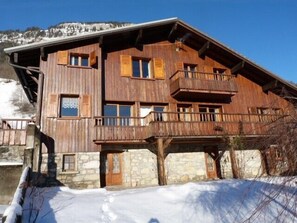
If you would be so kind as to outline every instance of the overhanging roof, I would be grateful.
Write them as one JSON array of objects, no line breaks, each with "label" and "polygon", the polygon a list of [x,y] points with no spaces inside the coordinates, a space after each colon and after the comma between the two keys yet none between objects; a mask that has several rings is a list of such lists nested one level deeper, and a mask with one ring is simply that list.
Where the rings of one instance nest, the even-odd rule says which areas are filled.
[{"label": "overhanging roof", "polygon": [[[170,18],[168,19],[160,20],[112,29],[105,30],[87,34],[83,34],[75,36],[61,38],[24,45],[4,49],[5,53],[9,55],[16,53],[22,53],[25,55],[36,54],[40,54],[40,49],[43,48],[57,47],[65,44],[85,41],[102,38],[110,42],[114,41],[113,37],[120,37],[119,39],[124,36],[129,38],[141,30],[147,31],[144,35],[150,35],[150,37],[156,36],[156,33],[162,34],[166,33],[166,38],[174,40],[187,38],[183,40],[185,44],[190,46],[197,50],[200,53],[214,58],[235,72],[241,71],[240,73],[259,84],[264,88],[268,90],[278,89],[278,93],[284,86],[288,92],[288,93],[296,97],[297,95],[297,87],[281,78],[273,73],[267,70],[238,53],[221,43],[177,18]],[[152,30],[155,33],[151,34]]]}]

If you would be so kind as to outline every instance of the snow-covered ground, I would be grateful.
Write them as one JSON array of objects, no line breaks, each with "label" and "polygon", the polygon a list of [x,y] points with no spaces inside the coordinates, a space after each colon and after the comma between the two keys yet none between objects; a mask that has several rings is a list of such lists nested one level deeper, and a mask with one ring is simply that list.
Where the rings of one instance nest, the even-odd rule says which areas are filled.
[{"label": "snow-covered ground", "polygon": [[158,187],[153,187],[137,189],[129,189],[118,191],[108,191],[105,189],[83,190],[73,190],[66,187],[40,188],[30,188],[27,190],[26,197],[23,209],[23,222],[40,222],[44,223],[57,222],[62,223],[85,222],[89,223],[98,222],[108,222],[131,223],[135,222],[144,223],[148,223],[201,222],[205,223],[210,222],[216,223],[225,222],[242,222],[250,217],[250,220],[245,222],[297,222],[296,196],[297,192],[296,183],[297,178],[291,181],[290,185],[283,186],[278,182],[283,182],[284,178],[277,178],[277,181],[268,181],[267,179],[257,180],[225,180]]}]

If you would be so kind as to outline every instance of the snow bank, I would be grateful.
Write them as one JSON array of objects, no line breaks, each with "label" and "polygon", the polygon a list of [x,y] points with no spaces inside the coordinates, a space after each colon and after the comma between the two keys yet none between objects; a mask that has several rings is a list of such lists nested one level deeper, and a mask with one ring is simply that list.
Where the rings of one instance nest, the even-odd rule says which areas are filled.
[{"label": "snow bank", "polygon": [[[296,196],[297,190],[296,186],[288,186],[282,187],[278,184],[263,181],[241,180],[221,180],[212,182],[192,183],[160,187],[154,187],[138,189],[130,189],[119,191],[108,191],[104,189],[88,190],[72,190],[65,187],[43,188],[28,188],[25,201],[23,208],[23,216],[22,222],[29,222],[36,218],[36,222],[40,222],[44,223],[51,222],[67,223],[78,222],[95,222],[162,223],[160,222],[180,223],[184,222],[189,223],[193,222],[214,223],[242,222],[250,217],[250,222],[293,222],[297,221],[296,210]],[[275,192],[280,193],[277,197]]]}]

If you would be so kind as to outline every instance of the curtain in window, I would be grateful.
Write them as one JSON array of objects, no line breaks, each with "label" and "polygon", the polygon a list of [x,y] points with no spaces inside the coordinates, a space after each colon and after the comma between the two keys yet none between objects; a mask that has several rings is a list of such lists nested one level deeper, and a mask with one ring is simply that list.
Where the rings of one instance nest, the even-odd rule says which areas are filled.
[{"label": "curtain in window", "polygon": [[78,98],[62,98],[62,108],[78,108]]}]

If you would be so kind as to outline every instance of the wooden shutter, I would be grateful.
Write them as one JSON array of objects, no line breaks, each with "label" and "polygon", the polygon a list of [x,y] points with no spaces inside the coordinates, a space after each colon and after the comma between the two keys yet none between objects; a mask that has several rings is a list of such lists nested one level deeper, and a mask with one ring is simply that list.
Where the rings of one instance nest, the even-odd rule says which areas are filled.
[{"label": "wooden shutter", "polygon": [[127,77],[131,77],[132,75],[132,57],[129,55],[120,55],[121,72],[121,76]]},{"label": "wooden shutter", "polygon": [[51,94],[49,95],[48,104],[48,117],[57,117],[58,115],[59,102],[59,98],[58,94]]},{"label": "wooden shutter", "polygon": [[213,74],[214,70],[213,72],[213,67],[211,66],[204,66],[205,78],[206,79],[210,80],[214,80],[214,75]]},{"label": "wooden shutter", "polygon": [[153,63],[154,77],[157,79],[165,79],[165,72],[164,68],[165,68],[163,59],[159,58],[155,58],[153,59]]},{"label": "wooden shutter", "polygon": [[97,64],[97,62],[96,51],[92,51],[90,54],[90,66],[93,66]]},{"label": "wooden shutter", "polygon": [[81,102],[81,117],[91,117],[91,96],[89,95],[82,95]]},{"label": "wooden shutter", "polygon": [[68,63],[68,51],[58,51],[57,54],[58,60],[58,64],[65,65],[69,64]]}]

